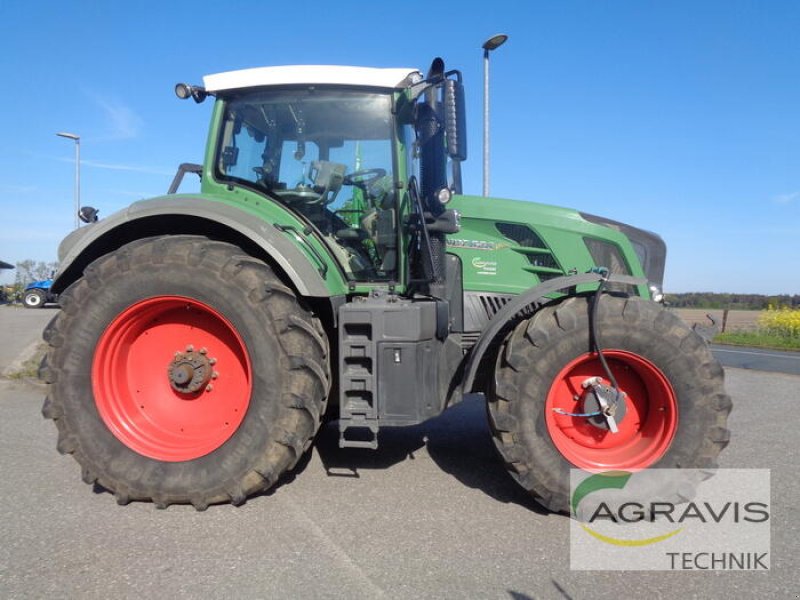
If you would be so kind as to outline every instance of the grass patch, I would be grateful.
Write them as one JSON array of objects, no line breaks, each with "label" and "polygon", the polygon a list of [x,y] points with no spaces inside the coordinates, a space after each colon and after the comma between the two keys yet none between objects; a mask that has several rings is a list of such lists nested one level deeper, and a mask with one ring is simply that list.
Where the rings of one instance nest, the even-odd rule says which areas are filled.
[{"label": "grass patch", "polygon": [[36,348],[35,352],[18,367],[4,374],[6,378],[15,380],[32,379],[38,379],[38,372],[39,366],[47,350],[47,343],[41,342]]},{"label": "grass patch", "polygon": [[800,338],[796,338],[783,336],[761,331],[755,332],[731,332],[721,333],[714,337],[713,343],[744,346],[748,346],[771,349],[795,351],[800,351]]}]

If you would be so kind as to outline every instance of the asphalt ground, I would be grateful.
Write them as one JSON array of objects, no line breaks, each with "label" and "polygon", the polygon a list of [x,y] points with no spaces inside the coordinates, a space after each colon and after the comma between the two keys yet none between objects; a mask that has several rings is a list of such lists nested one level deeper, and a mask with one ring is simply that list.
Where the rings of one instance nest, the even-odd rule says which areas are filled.
[{"label": "asphalt ground", "polygon": [[[315,447],[294,474],[269,493],[250,499],[243,507],[219,506],[202,513],[181,505],[160,511],[145,502],[118,507],[110,494],[82,483],[76,462],[55,452],[56,428],[39,415],[44,392],[38,384],[0,378],[0,598],[198,598],[664,598],[797,598],[800,537],[793,509],[800,494],[800,479],[795,454],[800,442],[795,411],[800,377],[726,368],[726,384],[735,406],[729,422],[734,438],[720,460],[722,466],[772,469],[772,569],[768,572],[581,572],[569,570],[569,519],[544,512],[507,476],[490,442],[484,407],[476,396],[421,426],[382,431],[379,451],[338,449],[335,424],[322,429]],[[15,311],[13,318],[26,320],[11,338],[5,307],[0,307],[0,347],[28,347],[50,316],[42,311]]]},{"label": "asphalt ground", "polygon": [[4,375],[8,371],[17,370],[22,363],[33,354],[37,346],[41,341],[41,332],[52,317],[59,312],[57,308],[26,309],[19,305],[0,305],[0,375]]},{"label": "asphalt ground", "polygon": [[800,352],[794,352],[730,346],[712,345],[712,351],[723,366],[800,375]]}]

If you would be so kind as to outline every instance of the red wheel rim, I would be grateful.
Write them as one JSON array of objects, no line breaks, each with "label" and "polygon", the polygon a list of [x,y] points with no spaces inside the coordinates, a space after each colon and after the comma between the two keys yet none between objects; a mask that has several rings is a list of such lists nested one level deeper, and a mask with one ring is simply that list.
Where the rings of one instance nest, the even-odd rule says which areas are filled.
[{"label": "red wheel rim", "polygon": [[[104,423],[123,444],[142,455],[158,460],[174,462],[196,459],[217,449],[231,437],[241,423],[249,405],[252,384],[251,367],[245,345],[235,329],[227,319],[206,304],[185,297],[161,296],[135,303],[117,316],[100,337],[95,351],[92,368],[92,383],[96,406]],[[176,388],[171,369],[179,356],[194,359],[197,374],[191,387]]]},{"label": "red wheel rim", "polygon": [[677,429],[678,413],[676,396],[666,376],[653,364],[637,354],[618,350],[604,350],[603,354],[616,379],[621,392],[625,392],[626,414],[618,424],[619,432],[613,433],[592,424],[587,418],[561,414],[556,409],[569,413],[583,413],[583,382],[592,377],[601,377],[604,384],[609,383],[596,353],[588,353],[578,357],[565,366],[555,378],[546,400],[546,424],[549,435],[556,447],[567,460],[577,467],[588,471],[644,469],[659,460],[669,448]]}]

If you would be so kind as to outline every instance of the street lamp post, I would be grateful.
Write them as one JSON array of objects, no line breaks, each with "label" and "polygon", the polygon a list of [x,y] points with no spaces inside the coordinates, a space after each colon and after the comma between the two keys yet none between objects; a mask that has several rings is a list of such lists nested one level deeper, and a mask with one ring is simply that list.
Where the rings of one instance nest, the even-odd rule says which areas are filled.
[{"label": "street lamp post", "polygon": [[508,36],[504,34],[497,34],[484,42],[482,46],[484,50],[484,124],[483,147],[483,197],[489,196],[489,90],[489,54],[507,41]]},{"label": "street lamp post", "polygon": [[64,132],[60,132],[55,135],[61,137],[70,139],[75,142],[75,174],[74,197],[74,225],[76,229],[80,226],[79,214],[80,210],[80,136],[72,133]]}]

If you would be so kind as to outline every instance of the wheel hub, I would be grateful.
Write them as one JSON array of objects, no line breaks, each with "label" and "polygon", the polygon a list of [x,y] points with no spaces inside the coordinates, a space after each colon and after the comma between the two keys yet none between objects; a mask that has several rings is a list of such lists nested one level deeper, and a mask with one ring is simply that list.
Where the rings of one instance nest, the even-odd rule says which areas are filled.
[{"label": "wheel hub", "polygon": [[582,400],[583,413],[591,415],[586,420],[595,427],[605,430],[610,430],[610,418],[614,421],[615,425],[621,424],[627,413],[626,394],[606,384],[597,376],[586,381],[581,386],[585,389]]},{"label": "wheel hub", "polygon": [[213,388],[209,382],[219,375],[213,368],[216,360],[207,356],[207,351],[204,347],[199,352],[195,352],[192,347],[188,346],[185,352],[176,352],[174,358],[168,367],[168,378],[171,388],[182,394],[195,394],[203,390],[210,392]]}]

